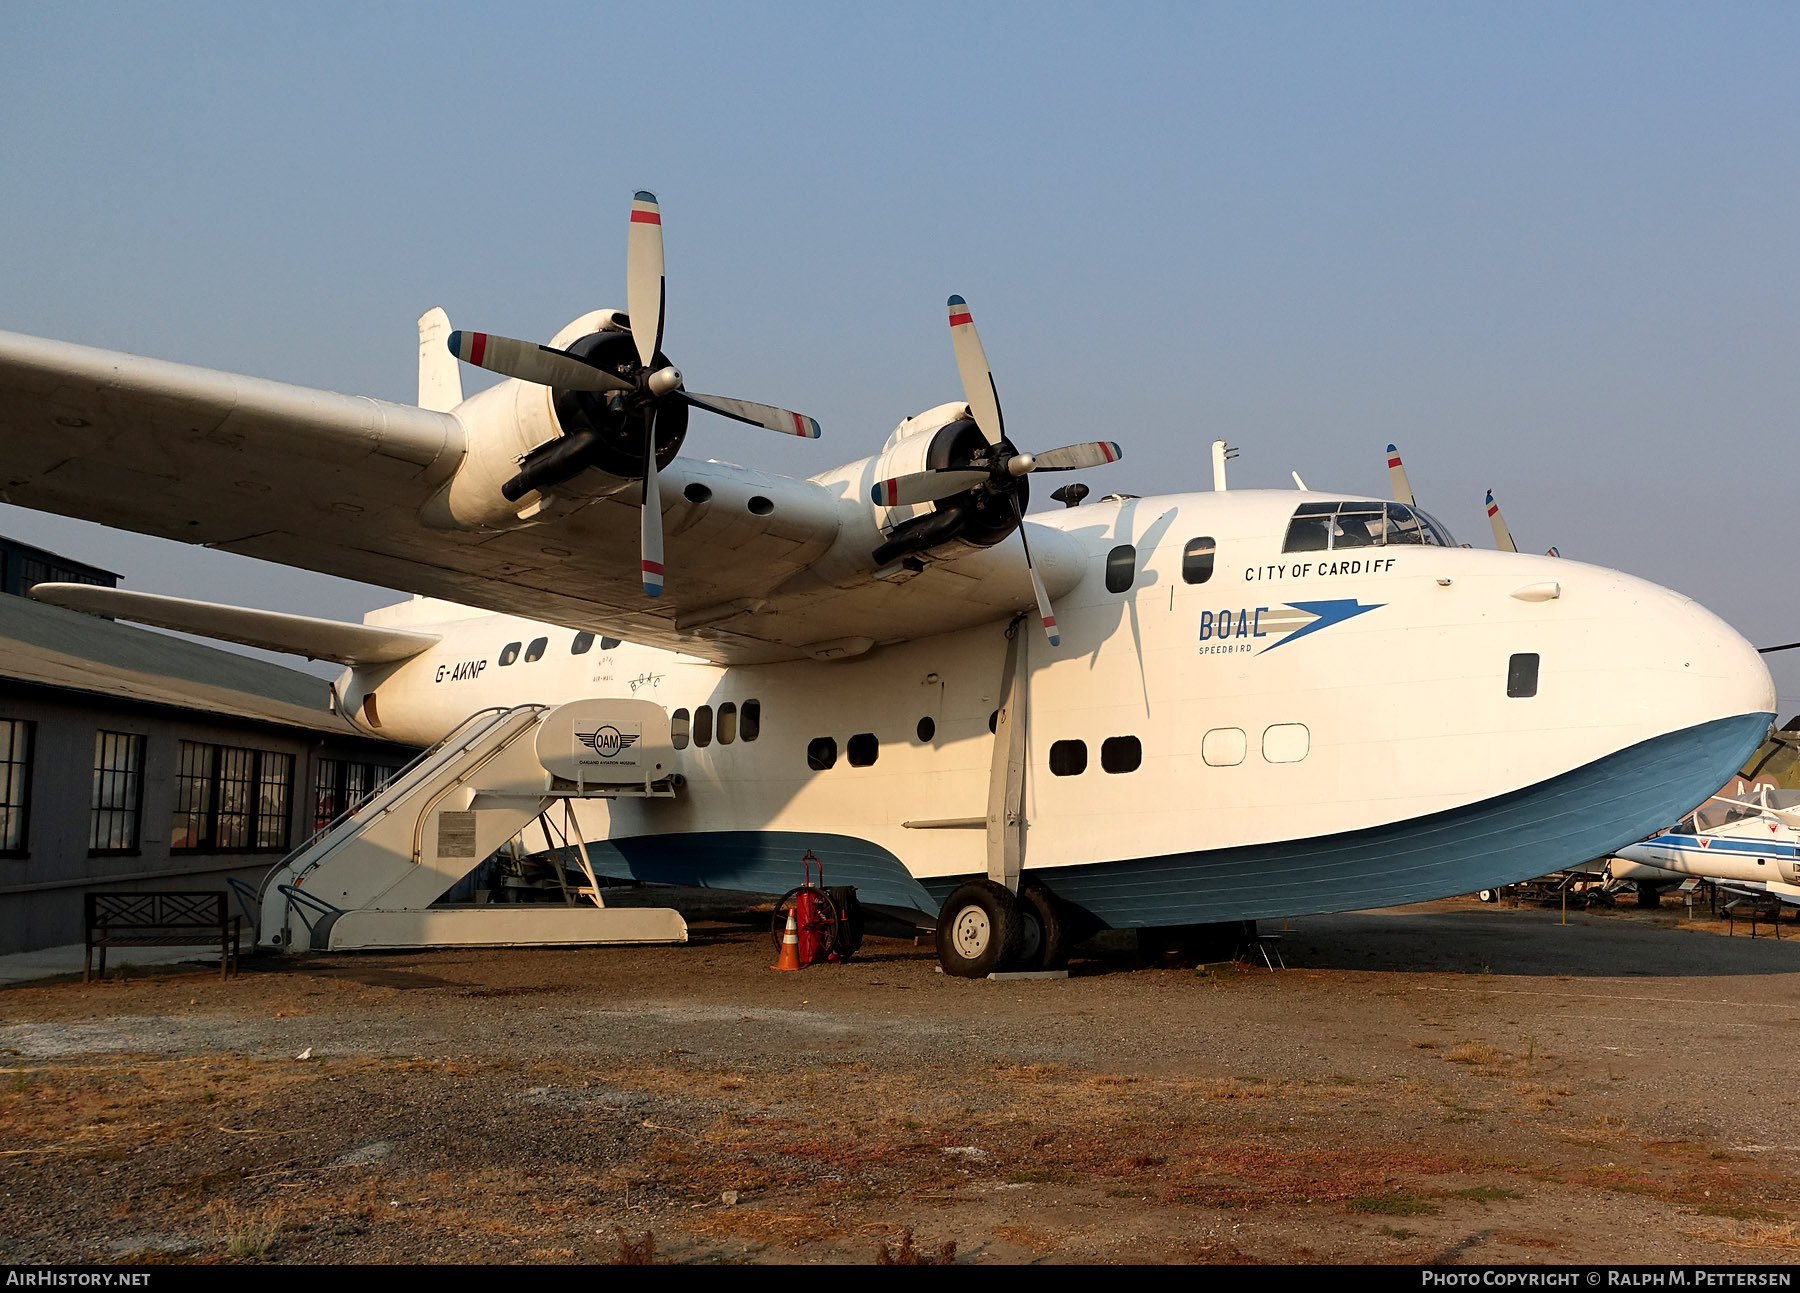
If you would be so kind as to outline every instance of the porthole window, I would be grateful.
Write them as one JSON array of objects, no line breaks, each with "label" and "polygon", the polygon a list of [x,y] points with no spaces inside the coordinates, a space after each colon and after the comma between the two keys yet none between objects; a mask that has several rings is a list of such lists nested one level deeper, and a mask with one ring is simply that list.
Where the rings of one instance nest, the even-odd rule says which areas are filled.
[{"label": "porthole window", "polygon": [[850,737],[846,746],[847,761],[854,767],[864,767],[873,765],[877,761],[879,750],[879,742],[873,733],[861,733]]},{"label": "porthole window", "polygon": [[1205,583],[1211,576],[1214,568],[1215,542],[1211,537],[1198,537],[1188,541],[1183,550],[1182,575],[1184,582],[1191,584]]},{"label": "porthole window", "polygon": [[736,703],[724,702],[717,709],[717,738],[722,745],[732,743],[737,737],[738,717]]},{"label": "porthole window", "polygon": [[1221,728],[1207,731],[1203,736],[1202,747],[1202,759],[1207,765],[1221,767],[1242,764],[1247,751],[1246,735],[1243,730],[1235,728]]},{"label": "porthole window", "polygon": [[998,710],[996,709],[990,713],[987,725],[990,733],[995,733],[997,729]]},{"label": "porthole window", "polygon": [[1309,729],[1304,724],[1281,724],[1266,728],[1263,739],[1263,753],[1266,761],[1273,764],[1292,763],[1303,760],[1309,751],[1310,743]]},{"label": "porthole window", "polygon": [[613,637],[602,636],[600,640],[600,646],[603,651],[610,651],[621,645],[621,640]]},{"label": "porthole window", "polygon": [[919,720],[916,728],[917,738],[921,743],[929,743],[935,738],[935,720],[927,715]]},{"label": "porthole window", "polygon": [[532,641],[525,651],[525,663],[534,662],[542,658],[547,648],[548,638],[541,637]]},{"label": "porthole window", "polygon": [[709,746],[713,736],[713,707],[702,705],[695,710],[693,725],[693,741],[696,746],[702,748]]},{"label": "porthole window", "polygon": [[517,660],[522,646],[520,642],[508,643],[502,650],[498,660],[500,666],[509,666]]},{"label": "porthole window", "polygon": [[1109,592],[1118,593],[1130,589],[1135,579],[1136,553],[1134,545],[1125,544],[1114,547],[1107,555],[1105,570],[1105,586]]},{"label": "porthole window", "polygon": [[1053,776],[1078,776],[1085,771],[1088,763],[1088,752],[1084,740],[1062,740],[1052,743],[1049,754],[1049,766]]},{"label": "porthole window", "polygon": [[827,770],[834,766],[838,755],[837,744],[832,737],[819,737],[810,741],[807,748],[807,763],[809,768],[816,771]]},{"label": "porthole window", "polygon": [[581,655],[587,653],[592,647],[595,640],[595,635],[588,632],[579,632],[575,637],[571,645],[571,655]]},{"label": "porthole window", "polygon": [[712,496],[713,491],[705,485],[698,482],[691,482],[683,490],[684,497],[692,503],[699,504],[709,501]]},{"label": "porthole window", "polygon": [[1512,698],[1528,698],[1537,695],[1540,657],[1537,653],[1521,653],[1510,656],[1507,678],[1507,697]]},{"label": "porthole window", "polygon": [[747,508],[753,515],[762,516],[770,514],[774,509],[774,503],[768,497],[757,495],[748,499]]},{"label": "porthole window", "polygon": [[676,709],[671,716],[671,743],[676,750],[686,749],[690,741],[691,716],[687,708]]},{"label": "porthole window", "polygon": [[1136,770],[1141,765],[1142,757],[1141,743],[1136,736],[1119,736],[1106,739],[1101,746],[1101,766],[1106,773],[1128,773]]},{"label": "porthole window", "polygon": [[756,741],[760,734],[761,705],[759,700],[752,699],[744,702],[742,706],[739,721],[739,737],[746,742]]}]

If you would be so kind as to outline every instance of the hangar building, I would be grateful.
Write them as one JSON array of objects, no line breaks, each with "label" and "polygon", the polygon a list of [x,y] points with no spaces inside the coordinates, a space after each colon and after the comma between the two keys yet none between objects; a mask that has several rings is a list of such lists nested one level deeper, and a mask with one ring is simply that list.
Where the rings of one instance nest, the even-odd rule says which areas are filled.
[{"label": "hangar building", "polygon": [[[329,683],[315,676],[189,641],[8,595],[0,595],[0,954],[82,942],[85,893],[90,890],[219,890],[233,874],[254,883],[283,855],[388,778],[413,755],[410,748],[366,738],[331,708]],[[9,576],[27,560],[53,571],[6,582],[8,592],[48,579],[115,584],[117,576],[0,539],[0,557]]]}]

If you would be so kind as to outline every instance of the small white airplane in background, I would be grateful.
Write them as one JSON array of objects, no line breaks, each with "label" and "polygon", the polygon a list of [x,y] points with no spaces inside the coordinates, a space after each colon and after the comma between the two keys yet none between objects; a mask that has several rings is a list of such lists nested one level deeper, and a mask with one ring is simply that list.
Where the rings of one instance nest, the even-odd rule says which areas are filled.
[{"label": "small white airplane in background", "polygon": [[1653,905],[1658,890],[1691,878],[1705,879],[1737,891],[1769,896],[1788,904],[1800,905],[1800,798],[1800,791],[1777,789],[1763,783],[1746,796],[1715,795],[1675,827],[1615,852],[1607,868],[1611,880],[1636,883],[1642,905]]},{"label": "small white airplane in background", "polygon": [[[67,606],[342,662],[339,705],[370,733],[427,745],[453,731],[475,769],[471,714],[503,708],[538,737],[504,750],[512,781],[496,790],[444,780],[397,839],[388,909],[423,910],[549,800],[567,794],[585,856],[604,875],[780,894],[808,849],[867,903],[936,927],[943,968],[959,976],[1056,964],[1081,926],[1166,927],[1393,905],[1495,887],[1603,855],[1650,832],[1722,784],[1763,741],[1774,713],[1773,683],[1751,644],[1689,598],[1613,570],[1518,553],[1465,550],[1411,500],[1401,471],[1393,501],[1336,493],[1244,490],[1108,498],[1026,517],[1032,476],[1117,460],[1111,439],[1027,453],[1012,443],[967,302],[947,302],[962,397],[902,420],[876,453],[798,480],[721,462],[678,459],[693,408],[813,439],[812,419],[770,406],[690,394],[663,352],[661,208],[639,192],[629,219],[627,312],[585,313],[543,346],[451,328],[441,309],[420,319],[420,407],[341,395],[0,332],[0,486],[9,502],[419,593],[354,625],[73,585],[38,585],[35,596]],[[264,890],[263,942],[294,935],[272,894],[301,888],[328,905],[362,901],[364,863],[326,875],[290,859],[292,880]],[[659,778],[638,796],[582,797],[607,758],[645,760]],[[508,377],[463,401],[457,359]]]}]

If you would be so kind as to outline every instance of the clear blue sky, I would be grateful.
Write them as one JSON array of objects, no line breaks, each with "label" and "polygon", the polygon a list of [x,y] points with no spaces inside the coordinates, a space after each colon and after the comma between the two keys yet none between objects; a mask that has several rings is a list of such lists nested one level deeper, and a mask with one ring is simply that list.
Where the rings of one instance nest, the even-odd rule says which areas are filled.
[{"label": "clear blue sky", "polygon": [[[1800,639],[1792,528],[1800,350],[1800,8],[1792,5],[912,5],[888,15],[863,6],[649,5],[24,6],[9,13],[0,78],[0,327],[389,398],[412,398],[416,315],[440,303],[460,325],[543,339],[584,309],[623,304],[624,211],[638,186],[662,196],[670,267],[668,348],[696,388],[792,405],[821,419],[827,439],[808,445],[701,418],[688,450],[802,474],[870,452],[898,419],[958,391],[940,311],[953,290],[975,307],[1016,439],[1041,447],[1102,434],[1124,443],[1127,458],[1090,483],[1142,494],[1206,484],[1205,445],[1219,435],[1244,449],[1233,483],[1384,492],[1383,445],[1400,442],[1421,499],[1465,539],[1486,543],[1482,490],[1494,487],[1521,543],[1647,575],[1700,598],[1761,644]],[[0,508],[0,529],[124,571],[130,587],[351,615],[384,599],[377,591]],[[1778,664],[1785,716],[1800,709],[1800,659]]]}]

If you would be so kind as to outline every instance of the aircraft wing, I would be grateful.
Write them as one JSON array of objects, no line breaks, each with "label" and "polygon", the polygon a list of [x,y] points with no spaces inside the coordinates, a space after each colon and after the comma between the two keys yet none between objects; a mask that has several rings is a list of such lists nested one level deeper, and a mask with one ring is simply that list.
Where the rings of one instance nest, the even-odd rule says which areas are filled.
[{"label": "aircraft wing", "polygon": [[[640,587],[637,489],[591,472],[557,489],[558,503],[532,523],[501,530],[457,528],[432,521],[432,504],[464,462],[470,430],[459,415],[324,391],[0,331],[0,501],[471,605],[609,634],[733,663],[841,654],[991,620],[1034,604],[1028,577],[1011,544],[934,564],[904,584],[880,581],[834,546],[850,515],[865,515],[867,485],[830,487],[726,464],[678,459],[662,476],[667,592],[652,602]],[[1034,526],[1031,542],[1049,583],[1070,587],[1076,558],[1058,532]],[[582,491],[588,476],[608,483]]]}]

